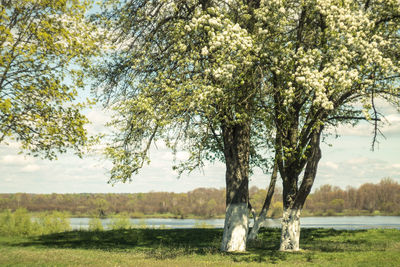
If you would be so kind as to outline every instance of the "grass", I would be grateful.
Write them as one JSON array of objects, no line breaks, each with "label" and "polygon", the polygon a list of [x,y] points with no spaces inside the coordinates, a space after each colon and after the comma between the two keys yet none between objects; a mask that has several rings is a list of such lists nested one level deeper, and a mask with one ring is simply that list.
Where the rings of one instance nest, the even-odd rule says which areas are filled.
[{"label": "grass", "polygon": [[301,243],[302,251],[294,253],[283,253],[278,251],[280,233],[280,229],[263,229],[260,233],[258,241],[250,244],[247,253],[223,253],[218,250],[219,244],[222,237],[222,229],[123,229],[106,231],[75,231],[45,235],[34,237],[0,237],[0,266],[186,266],[318,266],[400,266],[400,230],[393,229],[377,230],[358,230],[302,229]]}]

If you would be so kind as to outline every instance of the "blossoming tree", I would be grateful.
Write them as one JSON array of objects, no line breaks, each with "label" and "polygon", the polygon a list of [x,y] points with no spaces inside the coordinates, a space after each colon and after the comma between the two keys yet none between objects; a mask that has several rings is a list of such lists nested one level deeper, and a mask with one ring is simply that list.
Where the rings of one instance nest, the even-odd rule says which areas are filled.
[{"label": "blossoming tree", "polygon": [[190,153],[189,158],[175,167],[180,171],[190,171],[203,165],[204,161],[222,160],[226,165],[227,209],[222,247],[226,251],[244,251],[248,229],[248,178],[252,166],[265,166],[266,160],[261,155],[267,155],[268,145],[272,141],[275,157],[274,180],[278,170],[283,182],[284,212],[282,224],[281,251],[298,250],[300,231],[299,219],[301,210],[313,184],[321,155],[320,144],[323,131],[343,123],[355,123],[360,120],[372,121],[376,132],[378,128],[379,114],[374,102],[378,97],[397,105],[399,100],[399,33],[400,3],[395,0],[299,0],[273,0],[267,1],[245,0],[214,1],[210,0],[134,0],[130,1],[109,1],[115,5],[104,13],[113,44],[105,53],[105,61],[94,70],[101,89],[100,95],[115,112],[113,124],[117,131],[106,152],[115,165],[111,171],[111,181],[128,181],[149,160],[148,152],[152,143],[162,140],[175,151],[184,149]]},{"label": "blossoming tree", "polygon": [[263,122],[267,116],[259,104],[264,96],[261,90],[263,76],[260,71],[258,52],[252,34],[255,22],[252,16],[241,16],[255,8],[237,0],[237,4],[218,1],[143,1],[123,2],[104,13],[111,35],[112,44],[105,52],[105,62],[96,67],[95,71],[101,90],[100,95],[115,112],[114,119],[111,123],[117,130],[107,149],[107,154],[114,164],[111,173],[111,181],[130,181],[132,176],[149,160],[148,152],[152,143],[161,140],[175,151],[182,150],[189,152],[189,157],[175,166],[180,173],[202,167],[205,161],[222,160],[226,165],[226,202],[227,208],[224,233],[221,249],[225,251],[245,251],[248,228],[249,174],[255,165],[265,169],[267,160],[261,156],[267,149],[270,131]]},{"label": "blossoming tree", "polygon": [[0,144],[12,139],[16,140],[21,144],[21,148],[35,155],[40,155],[51,159],[55,158],[57,152],[65,152],[67,148],[72,148],[79,152],[87,139],[84,126],[87,120],[80,112],[81,106],[72,104],[77,95],[77,88],[82,87],[82,81],[83,73],[78,70],[77,65],[86,63],[89,56],[95,52],[94,38],[90,34],[92,30],[89,23],[85,23],[85,12],[88,6],[88,1],[80,1],[76,0],[66,1],[57,0],[51,1],[39,0],[1,1],[0,10]]},{"label": "blossoming tree", "polygon": [[321,155],[320,144],[323,131],[340,123],[355,123],[360,120],[367,120],[373,124],[375,141],[381,115],[374,102],[379,98],[398,106],[399,102],[400,52],[400,2],[396,0],[367,0],[363,1],[345,0],[334,0],[288,1],[262,1],[260,8],[256,11],[259,42],[262,50],[263,69],[268,73],[265,80],[267,88],[271,88],[271,99],[270,106],[274,106],[274,116],[276,135],[276,160],[283,183],[283,198],[284,212],[282,222],[281,251],[299,250],[300,223],[299,219],[301,210],[313,184]]}]

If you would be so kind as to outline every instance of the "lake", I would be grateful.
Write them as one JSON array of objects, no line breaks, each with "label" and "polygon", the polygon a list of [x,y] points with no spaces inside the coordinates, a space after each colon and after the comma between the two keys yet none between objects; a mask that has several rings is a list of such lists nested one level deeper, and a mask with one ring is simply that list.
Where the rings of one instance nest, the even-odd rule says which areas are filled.
[{"label": "lake", "polygon": [[[324,217],[307,217],[301,218],[301,228],[322,228],[345,229],[349,230],[358,229],[383,228],[391,228],[400,229],[400,216],[328,216]],[[224,219],[167,219],[147,218],[145,219],[130,219],[131,223],[135,225],[158,228],[172,228],[176,229],[183,228],[193,228],[205,226],[216,228],[223,228],[224,224]],[[90,218],[71,218],[71,227],[74,229],[87,229]],[[269,219],[267,223],[269,227],[280,227],[280,219]],[[111,219],[101,219],[103,225],[107,230],[107,225],[110,223]],[[253,221],[252,220],[250,226],[251,226]]]}]

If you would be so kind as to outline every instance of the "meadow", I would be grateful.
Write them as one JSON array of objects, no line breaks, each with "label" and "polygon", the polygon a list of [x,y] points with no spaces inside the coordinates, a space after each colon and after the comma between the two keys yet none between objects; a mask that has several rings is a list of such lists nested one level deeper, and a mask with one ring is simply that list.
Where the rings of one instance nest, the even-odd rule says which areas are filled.
[{"label": "meadow", "polygon": [[276,228],[264,229],[259,233],[259,240],[249,245],[247,253],[222,253],[218,249],[222,234],[222,229],[136,229],[126,229],[102,231],[73,231],[26,237],[0,236],[0,266],[186,266],[318,266],[399,266],[400,260],[400,230],[392,229],[351,230],[315,229],[303,229],[301,237],[301,251],[294,253],[278,252],[280,229]]},{"label": "meadow", "polygon": [[301,240],[301,251],[295,253],[279,252],[280,229],[276,228],[261,229],[258,240],[248,245],[247,253],[225,253],[218,250],[222,236],[223,229],[213,229],[200,225],[192,229],[159,229],[149,228],[145,223],[134,225],[129,222],[128,217],[116,216],[110,220],[109,230],[104,230],[98,218],[92,218],[89,224],[89,230],[71,230],[68,214],[59,212],[32,214],[25,209],[19,209],[15,212],[7,211],[0,213],[0,266],[186,266],[310,266],[400,266],[400,229],[340,230],[316,228],[312,229],[302,229]]}]

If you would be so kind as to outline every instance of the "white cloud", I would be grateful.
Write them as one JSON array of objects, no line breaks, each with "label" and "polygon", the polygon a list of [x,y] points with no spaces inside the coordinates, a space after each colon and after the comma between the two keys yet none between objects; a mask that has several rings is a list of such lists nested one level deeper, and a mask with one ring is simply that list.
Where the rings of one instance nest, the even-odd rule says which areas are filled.
[{"label": "white cloud", "polygon": [[20,165],[25,165],[25,164],[34,162],[35,161],[31,158],[21,155],[3,155],[0,160],[0,164]]},{"label": "white cloud", "polygon": [[[389,161],[376,158],[366,157],[356,157],[344,160],[340,160],[333,162],[321,162],[316,179],[316,187],[323,184],[330,184],[339,186],[343,188],[349,185],[356,187],[364,183],[371,182],[376,183],[381,179],[387,177],[400,181],[400,175],[399,171],[400,165],[400,158],[397,162],[393,163]],[[340,168],[335,168],[336,165]]]},{"label": "white cloud", "polygon": [[357,158],[353,158],[349,160],[346,162],[341,162],[346,165],[355,166],[363,164],[365,164],[369,163],[370,159],[369,159],[365,157],[361,157]]},{"label": "white cloud", "polygon": [[396,114],[398,113],[394,114],[391,114],[387,116],[386,115],[386,119],[390,122],[388,123],[400,123],[400,114]]},{"label": "white cloud", "polygon": [[394,164],[390,167],[397,169],[400,169],[400,163],[398,164]]},{"label": "white cloud", "polygon": [[398,114],[390,114],[387,116],[385,118],[387,122],[382,128],[382,131],[385,136],[387,135],[389,136],[396,135],[400,135],[400,114],[396,113]]},{"label": "white cloud", "polygon": [[40,170],[41,169],[39,165],[33,164],[28,164],[28,165],[22,168],[21,171],[24,172],[36,172]]},{"label": "white cloud", "polygon": [[325,167],[331,169],[335,169],[335,170],[339,168],[339,165],[338,164],[334,162],[329,161],[327,162],[322,162],[320,165],[320,167]]},{"label": "white cloud", "polygon": [[20,147],[20,143],[13,141],[9,141],[11,142],[7,142],[8,147],[15,149],[19,149]]},{"label": "white cloud", "polygon": [[350,125],[340,125],[337,129],[337,133],[342,136],[372,136],[373,131],[373,127],[370,125],[364,122],[361,123],[353,127]]},{"label": "white cloud", "polygon": [[[373,138],[374,130],[374,126],[372,122],[370,123],[364,121],[353,127],[353,126],[349,125],[340,125],[336,130],[337,133],[342,136],[348,136],[369,137]],[[380,122],[379,122],[378,126],[380,130],[384,136],[400,136],[400,114],[389,114]],[[329,133],[335,133],[335,130],[331,129],[330,128]]]}]

